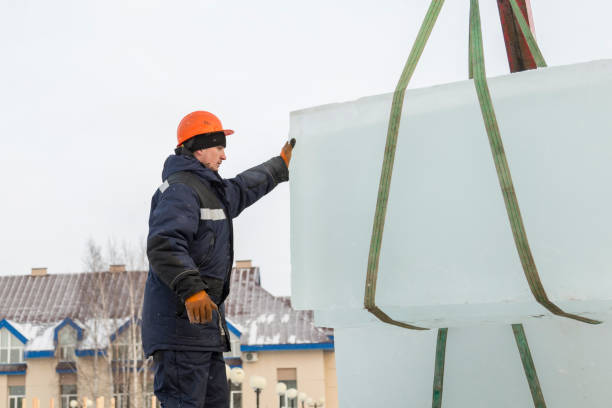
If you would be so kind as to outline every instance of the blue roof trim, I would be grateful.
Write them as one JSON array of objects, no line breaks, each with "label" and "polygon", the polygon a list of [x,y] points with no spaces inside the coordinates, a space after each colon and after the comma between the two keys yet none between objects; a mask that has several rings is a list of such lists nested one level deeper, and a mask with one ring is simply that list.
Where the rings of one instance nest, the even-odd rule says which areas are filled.
[{"label": "blue roof trim", "polygon": [[55,355],[55,350],[34,350],[30,351],[25,351],[24,356],[25,359],[44,358],[53,358]]},{"label": "blue roof trim", "polygon": [[57,344],[58,338],[58,333],[64,326],[68,325],[74,328],[77,332],[77,340],[81,341],[83,338],[83,328],[82,328],[74,322],[71,318],[68,317],[58,324],[54,330],[54,343]]},{"label": "blue roof trim", "polygon": [[134,372],[135,370],[139,373],[143,371],[143,367],[136,367],[138,368],[130,367],[113,367],[112,370],[114,372],[119,372],[117,371],[126,372]]},{"label": "blue roof trim", "polygon": [[228,328],[232,333],[238,337],[241,337],[242,333],[232,324],[231,324],[229,320],[226,319],[226,321]]},{"label": "blue roof trim", "polygon": [[61,374],[66,374],[77,373],[77,369],[56,369],[56,373]]},{"label": "blue roof trim", "polygon": [[[240,357],[224,357],[224,359],[231,369],[232,368],[237,367],[242,368],[242,363]],[[234,364],[228,364],[227,362],[228,360],[232,361],[232,360],[236,363]],[[238,362],[239,361],[241,362]]]},{"label": "blue roof trim", "polygon": [[[75,350],[75,354],[76,356],[81,357],[94,356],[95,354],[95,350],[93,349],[88,349],[78,350],[79,349]],[[106,350],[102,349],[98,349],[97,352],[98,356],[105,356],[106,354]]]},{"label": "blue roof trim", "polygon": [[241,345],[240,349],[244,352],[254,351],[293,350],[306,350],[313,349],[334,350],[334,343],[307,343],[305,344],[282,344],[260,345]]},{"label": "blue roof trim", "polygon": [[118,336],[119,337],[131,324],[131,319],[122,324],[112,335],[111,333],[110,340],[112,342],[114,342]]},{"label": "blue roof trim", "polygon": [[[113,342],[117,339],[116,338],[120,336],[125,330],[131,326],[132,320],[133,319],[130,319],[120,326],[110,337],[110,341]],[[141,325],[141,321],[139,318],[137,321],[137,325]]]},{"label": "blue roof trim", "polygon": [[24,370],[20,371],[0,371],[0,375],[25,375],[26,373],[26,371]]},{"label": "blue roof trim", "polygon": [[5,328],[21,341],[25,345],[28,341],[28,339],[24,336],[9,323],[6,319],[2,319],[0,322],[0,329]]}]

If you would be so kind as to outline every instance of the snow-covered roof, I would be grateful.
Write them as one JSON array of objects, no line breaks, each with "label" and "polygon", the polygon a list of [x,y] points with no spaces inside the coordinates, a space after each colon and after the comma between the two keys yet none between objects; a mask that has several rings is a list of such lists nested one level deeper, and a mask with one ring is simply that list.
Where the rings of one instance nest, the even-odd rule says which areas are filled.
[{"label": "snow-covered roof", "polygon": [[[48,352],[55,349],[57,329],[68,322],[77,329],[82,338],[78,349],[85,350],[103,349],[107,347],[112,338],[129,319],[131,306],[130,299],[134,299],[136,314],[139,319],[147,273],[143,271],[127,272],[106,272],[29,276],[0,276],[0,321],[4,320],[27,339],[26,353]],[[331,329],[315,328],[312,311],[296,311],[291,308],[290,297],[275,297],[260,286],[259,267],[233,269],[230,295],[226,302],[227,317],[230,324],[241,333],[241,344],[245,346],[300,345],[326,344],[333,348],[333,342],[329,336],[333,334]]]},{"label": "snow-covered roof", "polygon": [[36,276],[0,276],[0,318],[21,323],[40,324],[56,322],[69,317],[74,320],[84,321],[93,317],[122,318],[130,315],[130,287],[133,288],[135,304],[139,314],[142,301],[146,276],[146,272],[97,272],[95,273],[79,273]]},{"label": "snow-covered roof", "polygon": [[[81,328],[84,335],[79,345],[79,350],[101,350],[106,348],[110,343],[111,336],[119,331],[122,326],[130,319],[126,317],[118,319],[90,319],[83,322],[79,321],[74,322]],[[47,351],[51,351],[55,349],[56,331],[61,325],[64,319],[53,322],[37,323],[19,323],[7,319],[8,322],[21,334],[28,339],[25,348],[26,355],[31,352]]]},{"label": "snow-covered roof", "polygon": [[233,269],[230,294],[226,303],[226,310],[228,318],[242,332],[241,344],[250,346],[261,345],[315,344],[326,343],[333,344],[328,336],[333,334],[331,329],[314,327],[313,311],[296,310],[292,309],[290,298],[274,296],[261,287],[259,267]]}]

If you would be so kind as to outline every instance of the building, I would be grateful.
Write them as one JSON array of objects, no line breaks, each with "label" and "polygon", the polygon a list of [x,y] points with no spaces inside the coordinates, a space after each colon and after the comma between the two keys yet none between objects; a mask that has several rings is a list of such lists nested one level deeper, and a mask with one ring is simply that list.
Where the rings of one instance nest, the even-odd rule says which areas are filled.
[{"label": "building", "polygon": [[[228,321],[236,347],[232,346],[232,350],[238,350],[237,343],[240,342],[240,353],[247,380],[252,375],[259,375],[268,379],[268,385],[260,395],[262,407],[278,407],[274,388],[277,382],[285,382],[288,388],[295,388],[317,400],[324,396],[327,408],[337,407],[337,389],[333,335],[332,329],[318,328],[314,326],[312,311],[298,311],[291,308],[290,298],[273,296],[261,287],[259,268],[252,267],[250,261],[238,262],[232,276],[231,291],[227,303]],[[255,394],[247,385],[242,387],[244,407],[255,407]],[[239,361],[228,360],[228,362],[239,364]]]},{"label": "building", "polygon": [[[141,271],[127,272],[123,266],[111,266],[107,272],[48,275],[45,268],[33,269],[30,276],[0,276],[0,408],[22,408],[23,402],[30,408],[35,397],[40,403],[40,408],[50,408],[52,399],[54,407],[68,408],[72,399],[82,406],[85,398],[93,400],[103,396],[107,402],[114,396],[117,408],[151,406],[152,388],[151,360],[144,360],[140,343],[139,319],[146,273]],[[248,384],[249,378],[254,375],[266,377],[268,386],[260,393],[260,407],[278,407],[280,402],[275,392],[276,382],[283,382],[290,388],[295,388],[315,399],[325,398],[327,407],[338,407],[333,335],[331,329],[314,327],[312,311],[293,311],[289,297],[275,297],[261,287],[259,268],[253,267],[249,261],[238,261],[232,273],[231,294],[226,302],[228,323],[232,341],[232,351],[225,354],[227,365],[242,367],[246,375],[243,384],[231,386],[232,407],[255,406],[255,394]]]}]

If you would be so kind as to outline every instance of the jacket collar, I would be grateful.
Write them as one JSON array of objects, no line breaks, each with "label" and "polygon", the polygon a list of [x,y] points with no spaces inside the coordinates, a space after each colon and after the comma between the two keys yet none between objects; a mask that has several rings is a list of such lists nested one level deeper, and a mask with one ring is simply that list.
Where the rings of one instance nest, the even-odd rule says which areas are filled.
[{"label": "jacket collar", "polygon": [[189,171],[196,174],[208,182],[217,183],[222,183],[222,178],[218,173],[209,169],[197,160],[189,150],[183,147],[180,147],[175,150],[175,155],[171,155],[166,159],[162,173],[162,179],[165,180],[172,174],[182,171]]}]

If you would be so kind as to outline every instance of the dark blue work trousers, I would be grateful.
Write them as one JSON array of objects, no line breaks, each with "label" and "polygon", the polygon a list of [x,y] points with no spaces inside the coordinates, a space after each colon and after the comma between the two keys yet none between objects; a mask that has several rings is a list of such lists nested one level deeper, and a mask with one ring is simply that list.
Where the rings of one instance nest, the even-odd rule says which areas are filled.
[{"label": "dark blue work trousers", "polygon": [[154,353],[154,366],[155,372],[154,391],[163,408],[229,408],[229,392],[224,359],[222,352],[198,351],[184,351],[162,350]]}]

